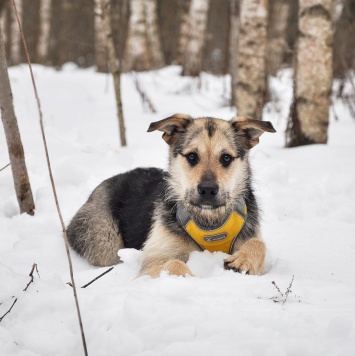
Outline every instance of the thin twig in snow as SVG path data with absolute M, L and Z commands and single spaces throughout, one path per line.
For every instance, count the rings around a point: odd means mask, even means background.
M 282 304 L 285 304 L 286 301 L 288 296 L 291 291 L 292 284 L 294 279 L 294 275 L 293 274 L 292 279 L 285 293 L 285 297 Z
M 31 278 L 31 279 L 24 289 L 22 290 L 26 292 L 30 284 L 33 282 L 34 278 L 33 276 L 34 270 L 36 270 L 39 278 L 40 278 L 38 271 L 37 265 L 35 262 L 32 266 L 31 270 L 29 274 L 29 275 Z M 16 302 L 17 302 L 18 298 L 15 298 L 15 299 L 10 308 L 4 315 L 0 317 L 0 323 L 6 315 L 10 313 L 12 309 Z M 15 296 L 11 297 L 14 298 L 14 297 Z M 1 302 L 0 305 L 2 304 Z
M 30 284 L 34 281 L 34 277 L 33 274 L 34 270 L 36 270 L 39 278 L 40 278 L 38 270 L 37 265 L 35 262 L 32 267 L 31 272 L 30 271 L 29 275 L 31 278 L 31 279 L 23 291 L 27 291 L 28 288 Z
M 107 271 L 106 271 L 101 274 L 95 278 L 94 279 L 83 286 L 80 288 L 85 288 L 100 278 L 114 269 L 114 267 L 109 268 Z
M 114 269 L 114 267 L 113 267 L 109 268 L 109 269 L 98 276 L 96 277 L 92 280 L 80 288 L 85 288 L 87 287 L 94 282 L 100 278 Z M 72 287 L 72 284 L 69 282 L 65 284 L 70 285 L 68 286 Z
M 63 219 L 59 205 L 50 162 L 43 122 L 43 115 L 36 85 L 32 69 L 31 61 L 29 55 L 26 40 L 23 31 L 20 19 L 18 13 L 16 5 L 15 0 L 12 0 L 14 10 L 17 21 L 20 31 L 25 51 L 26 57 L 28 62 L 30 73 L 33 86 L 38 109 L 41 132 L 45 151 L 47 164 L 54 197 L 59 218 L 62 228 L 66 251 L 69 265 L 71 281 L 73 288 L 74 296 L 76 307 L 79 323 L 84 351 L 85 355 L 88 355 L 84 331 L 81 316 L 78 299 L 75 286 L 72 263 L 70 255 L 69 246 L 65 225 Z
M 0 172 L 9 166 L 10 166 L 11 163 L 8 163 L 8 164 L 4 166 L 4 167 L 0 169 Z
M 16 298 L 10 308 L 4 315 L 0 317 L 0 322 L 3 320 L 6 315 L 10 313 L 13 307 L 17 301 L 17 298 Z
M 283 294 L 279 288 L 275 281 L 272 281 L 272 283 L 276 289 L 277 289 L 281 296 L 282 298 L 283 296 Z
M 289 285 L 285 292 L 286 293 L 282 293 L 275 281 L 273 281 L 271 282 L 277 290 L 281 296 L 281 299 L 279 296 L 275 296 L 270 298 L 275 303 L 280 303 L 285 304 L 287 300 L 288 296 L 291 292 L 291 288 L 294 280 L 294 275 L 293 275 Z

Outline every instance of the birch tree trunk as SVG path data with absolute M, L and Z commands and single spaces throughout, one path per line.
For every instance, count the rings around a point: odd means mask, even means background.
M 13 7 L 11 2 L 10 6 L 11 6 L 12 21 L 11 22 L 11 55 L 10 53 L 11 62 L 15 65 L 21 63 L 21 36 L 18 24 Z M 22 0 L 15 0 L 16 5 L 18 13 L 20 20 L 22 20 Z
M 118 121 L 119 131 L 121 146 L 125 146 L 127 145 L 125 133 L 125 128 L 123 114 L 121 95 L 120 72 L 118 63 L 118 59 L 115 48 L 114 43 L 109 12 L 109 2 L 106 0 L 100 0 L 101 9 L 102 13 L 102 18 L 103 28 L 105 32 L 111 70 L 113 77 L 115 90 L 117 110 Z
M 269 16 L 268 43 L 267 41 L 267 72 L 269 75 L 276 76 L 278 70 L 282 68 L 282 65 L 284 61 L 284 56 L 288 46 L 286 36 L 289 17 L 290 11 L 290 4 L 289 0 L 274 0 L 270 1 Z
M 101 5 L 101 0 L 95 0 L 95 57 L 95 61 L 96 67 L 98 72 L 108 72 L 108 58 L 105 31 L 103 25 L 103 21 Z
M 49 36 L 50 32 L 51 20 L 52 0 L 41 0 L 40 5 L 40 22 L 39 39 L 37 45 L 37 52 L 39 63 L 45 64 L 47 62 L 49 47 Z
M 111 18 L 111 27 L 112 31 L 115 35 L 115 47 L 117 55 L 121 64 L 123 56 L 125 41 L 127 34 L 129 18 L 129 0 L 111 0 L 110 2 L 111 8 L 110 6 L 111 12 L 110 10 Z
M 3 39 L 5 51 L 6 51 L 7 47 L 7 44 L 9 40 L 8 37 L 8 33 L 7 29 L 8 25 L 8 10 L 7 5 L 6 3 L 2 3 L 2 5 L 0 9 L 0 24 L 2 31 L 3 35 Z
M 236 98 L 237 112 L 238 116 L 244 116 L 256 119 L 261 119 L 265 97 L 266 87 L 266 56 L 267 36 L 268 14 L 268 0 L 240 0 L 240 28 L 238 44 L 238 71 L 236 93 Z
M 33 216 L 35 208 L 25 161 L 23 148 L 13 105 L 13 101 L 10 83 L 7 69 L 2 30 L 0 26 L 0 103 L 1 115 L 5 133 L 8 149 L 15 189 L 21 213 L 25 212 Z
M 130 0 L 130 15 L 127 40 L 124 53 L 124 62 L 123 67 L 125 71 L 133 70 L 142 71 L 149 70 L 150 68 L 149 52 L 148 50 L 146 32 L 145 13 L 145 9 L 144 0 Z
M 2 26 L 3 38 L 5 48 L 5 52 L 7 56 L 8 63 L 11 63 L 11 49 L 12 35 L 11 31 L 12 25 L 13 12 L 12 5 L 13 4 L 8 1 L 3 4 L 2 14 L 3 16 Z
M 158 23 L 157 12 L 157 0 L 144 0 L 145 12 L 146 29 L 147 41 L 147 46 L 149 51 L 150 63 L 152 69 L 155 69 L 163 67 L 165 63 L 164 56 L 161 43 L 160 34 Z
M 333 4 L 332 0 L 300 0 L 299 5 L 299 36 L 297 44 L 296 62 L 294 82 L 294 97 L 291 109 L 291 115 L 287 131 L 287 146 L 291 147 L 296 146 L 317 143 L 327 143 L 328 136 L 329 112 L 331 88 L 333 76 L 332 67 L 332 47 L 333 41 L 332 22 Z
M 237 80 L 238 58 L 238 46 L 239 28 L 240 6 L 240 0 L 230 0 L 230 32 L 229 55 L 229 71 L 231 75 L 231 101 L 230 106 L 236 106 L 236 94 Z
M 185 50 L 183 64 L 183 70 L 182 75 L 191 76 L 198 76 L 202 69 L 202 61 L 203 49 L 205 42 L 205 37 L 210 0 L 191 0 L 190 11 L 189 9 L 188 32 L 188 38 Z
M 178 64 L 182 65 L 184 60 L 184 56 L 187 43 L 188 43 L 189 27 L 189 10 L 191 2 L 191 0 L 181 0 L 182 4 L 181 3 L 182 11 L 182 16 L 179 33 L 178 51 L 178 55 L 177 60 Z
M 343 11 L 346 0 L 334 0 L 334 7 L 332 13 L 332 20 L 334 26 L 340 18 L 341 15 Z

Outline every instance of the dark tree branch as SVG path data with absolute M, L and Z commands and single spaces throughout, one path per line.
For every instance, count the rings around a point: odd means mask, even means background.
M 0 322 L 3 320 L 6 315 L 10 313 L 13 307 L 17 301 L 17 298 L 16 298 L 10 308 L 4 315 L 0 317 Z
M 80 288 L 85 288 L 87 287 L 94 282 L 100 278 L 114 269 L 114 267 L 113 267 L 109 268 L 109 269 L 98 276 Z
M 38 270 L 37 265 L 35 262 L 32 267 L 31 272 L 30 271 L 29 275 L 31 278 L 31 279 L 23 291 L 27 291 L 28 288 L 31 283 L 33 283 L 34 279 L 33 272 L 34 274 L 34 270 L 36 270 L 38 277 L 40 278 Z
M 0 169 L 0 172 L 12 164 L 10 163 L 8 163 L 8 164 L 4 166 L 4 167 Z
M 94 282 L 100 278 L 114 269 L 114 267 L 113 267 L 109 268 L 109 269 L 98 276 L 96 277 L 92 280 L 80 288 L 85 288 L 87 287 Z M 70 285 L 68 286 L 73 287 L 71 283 L 69 282 L 65 284 Z
M 39 278 L 40 278 L 38 270 L 37 265 L 35 262 L 32 266 L 31 270 L 29 274 L 29 276 L 32 278 L 23 290 L 25 293 L 32 282 L 33 284 L 34 278 L 33 274 L 36 269 L 36 271 Z M 15 299 L 10 308 L 4 315 L 0 317 L 0 322 L 3 320 L 6 315 L 10 313 L 12 309 L 16 302 L 17 302 L 18 298 L 15 298 Z M 2 304 L 1 302 L 0 305 Z

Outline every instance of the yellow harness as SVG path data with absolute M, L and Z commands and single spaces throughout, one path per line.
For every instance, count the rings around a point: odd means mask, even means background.
M 196 243 L 200 246 L 203 251 L 205 249 L 211 252 L 220 251 L 227 253 L 231 253 L 233 248 L 234 243 L 246 221 L 247 215 L 247 208 L 244 201 L 238 201 L 233 211 L 223 223 L 215 227 L 203 227 L 197 224 L 188 214 L 181 204 L 178 205 L 176 216 L 179 223 Z

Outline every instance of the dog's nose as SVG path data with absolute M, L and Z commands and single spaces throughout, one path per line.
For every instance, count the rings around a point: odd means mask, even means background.
M 206 198 L 213 198 L 218 193 L 219 189 L 218 185 L 215 183 L 208 182 L 204 183 L 200 183 L 198 186 L 198 193 Z

